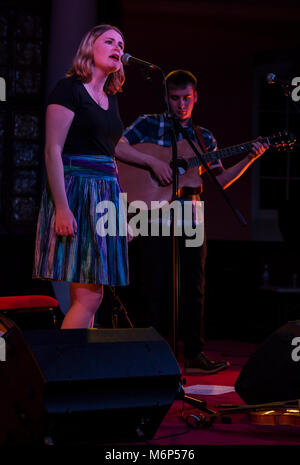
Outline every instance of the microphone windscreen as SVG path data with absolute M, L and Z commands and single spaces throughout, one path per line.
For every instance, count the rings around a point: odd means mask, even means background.
M 269 73 L 266 77 L 266 81 L 270 84 L 271 84 L 275 83 L 276 75 L 273 73 Z
M 121 61 L 123 65 L 128 65 L 129 63 L 129 59 L 130 61 L 131 55 L 128 53 L 124 53 L 121 57 Z

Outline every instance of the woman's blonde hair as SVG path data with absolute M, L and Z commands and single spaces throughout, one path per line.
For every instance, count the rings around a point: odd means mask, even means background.
M 73 61 L 72 65 L 66 75 L 67 77 L 76 76 L 84 83 L 90 82 L 92 78 L 93 52 L 93 46 L 96 39 L 108 30 L 114 30 L 119 33 L 124 40 L 123 34 L 121 32 L 117 27 L 106 24 L 101 24 L 93 28 L 83 37 Z M 122 86 L 125 80 L 123 65 L 121 63 L 121 68 L 116 72 L 110 74 L 105 83 L 104 90 L 108 96 L 122 91 Z

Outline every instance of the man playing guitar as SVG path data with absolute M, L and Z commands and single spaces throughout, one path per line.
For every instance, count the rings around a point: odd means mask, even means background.
M 206 242 L 200 247 L 185 247 L 183 238 L 179 238 L 180 272 L 180 325 L 184 343 L 185 373 L 215 373 L 226 368 L 230 364 L 226 361 L 212 361 L 204 354 L 203 324 L 205 277 Z M 166 334 L 165 323 L 166 305 L 170 298 L 164 302 L 165 292 L 170 266 L 170 237 L 144 237 L 137 239 L 141 242 L 140 250 L 142 266 L 142 307 L 139 312 L 143 312 L 142 326 L 153 325 L 162 335 Z M 116 148 L 116 157 L 120 160 L 125 160 L 151 170 L 161 186 L 168 186 L 172 181 L 172 170 L 168 162 L 155 157 L 142 151 L 142 146 L 133 147 L 137 144 L 144 143 L 156 144 L 162 147 L 171 147 L 171 124 L 166 114 L 142 115 L 130 126 L 126 130 Z M 217 150 L 217 143 L 211 132 L 207 129 L 194 126 L 192 122 L 192 114 L 194 106 L 198 98 L 196 77 L 187 70 L 177 70 L 168 74 L 166 78 L 170 108 L 185 128 L 192 140 L 204 151 L 212 151 Z M 253 162 L 264 153 L 268 146 L 267 142 L 261 143 L 259 139 L 253 142 L 251 151 L 239 162 L 225 170 L 220 160 L 214 161 L 210 166 L 221 186 L 225 189 L 240 177 Z M 188 199 L 192 198 L 199 199 L 202 186 L 202 181 L 200 175 L 196 184 L 192 187 L 180 189 L 183 197 Z M 181 133 L 176 136 L 179 145 L 182 138 Z M 121 185 L 125 187 L 122 181 L 122 173 L 120 172 Z

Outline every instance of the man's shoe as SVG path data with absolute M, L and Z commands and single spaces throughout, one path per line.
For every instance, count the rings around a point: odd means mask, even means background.
M 184 371 L 187 373 L 196 373 L 211 374 L 216 373 L 227 368 L 231 364 L 226 361 L 222 361 L 216 362 L 208 359 L 208 357 L 201 351 L 197 356 L 192 359 L 186 359 L 184 365 Z

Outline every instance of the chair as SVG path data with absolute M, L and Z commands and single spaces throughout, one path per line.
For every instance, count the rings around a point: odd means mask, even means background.
M 56 328 L 58 324 L 57 318 L 58 314 L 58 301 L 53 297 L 42 295 L 25 295 L 23 296 L 10 296 L 0 297 L 0 313 L 11 319 L 22 329 Z

